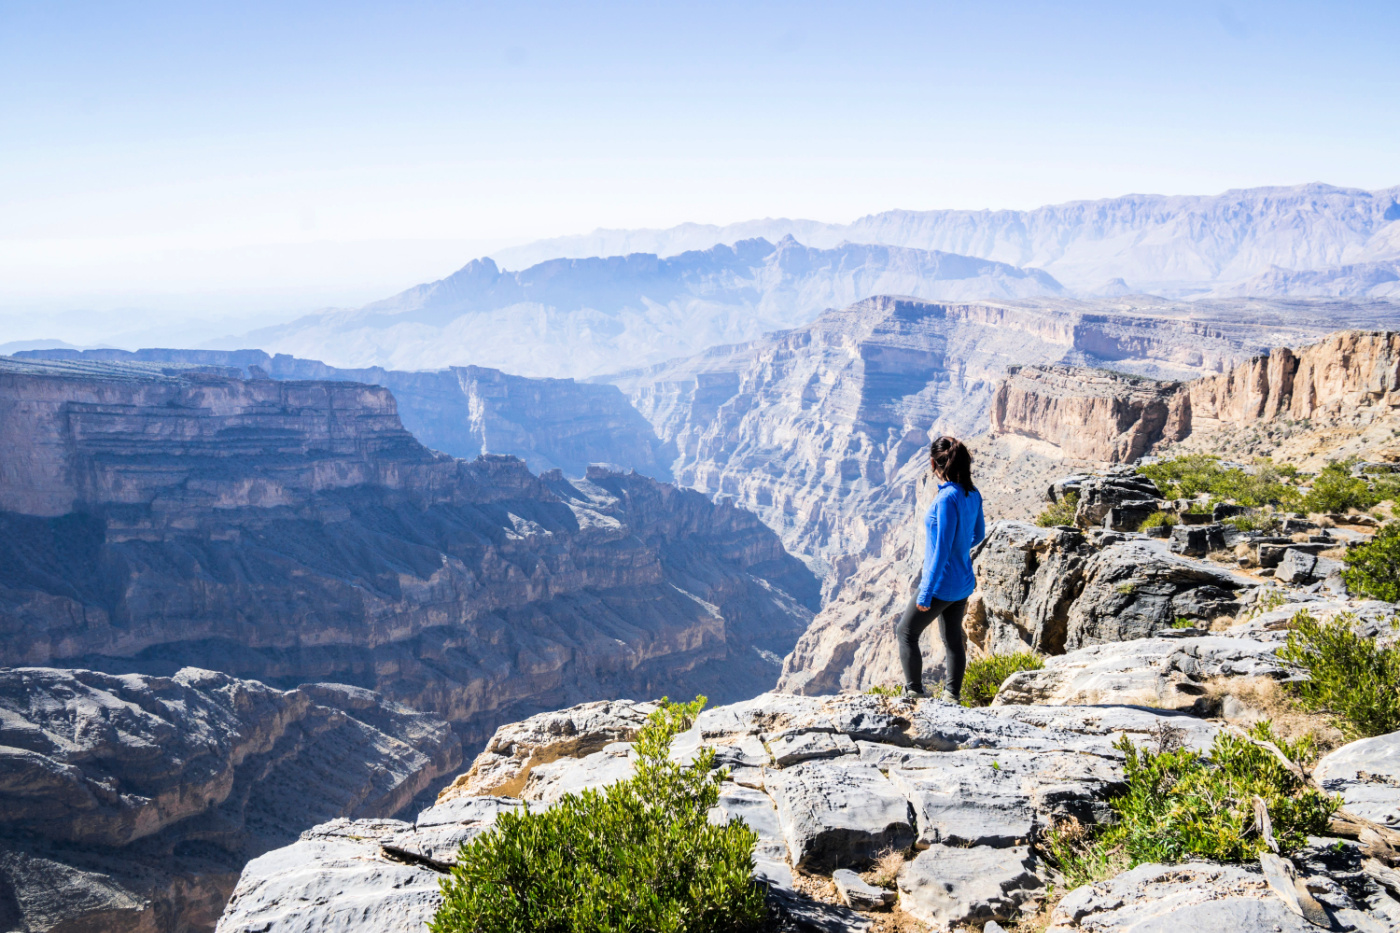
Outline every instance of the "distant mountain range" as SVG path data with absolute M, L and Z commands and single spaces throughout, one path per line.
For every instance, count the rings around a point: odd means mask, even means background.
M 652 254 L 548 260 L 518 272 L 504 271 L 490 259 L 475 260 L 444 280 L 419 286 L 361 309 L 326 311 L 236 338 L 236 346 L 255 346 L 270 352 L 320 359 L 334 366 L 426 369 L 471 363 L 529 376 L 588 376 L 694 354 L 714 345 L 755 339 L 767 332 L 806 324 L 826 308 L 844 306 L 874 294 L 899 294 L 934 300 L 1007 299 L 1060 296 L 1066 290 L 1048 273 L 991 260 L 896 246 L 843 243 L 828 249 L 804 246 L 788 235 L 776 244 L 758 238 L 662 258 Z
M 646 253 L 665 256 L 757 236 L 774 241 L 789 235 L 812 247 L 825 248 L 847 241 L 947 252 L 1043 270 L 1081 294 L 1121 294 L 1124 289 L 1177 298 L 1206 293 L 1241 294 L 1240 284 L 1249 283 L 1258 295 L 1276 294 L 1270 271 L 1313 272 L 1400 257 L 1400 186 L 1373 191 L 1316 184 L 1234 190 L 1212 196 L 1131 195 L 1095 201 L 1080 201 L 1028 210 L 895 210 L 869 215 L 846 225 L 787 219 L 754 220 L 725 226 L 687 224 L 664 230 L 598 230 L 590 234 L 549 239 L 500 251 L 492 257 L 507 268 L 520 268 L 554 258 Z M 1383 297 L 1392 291 L 1376 291 L 1364 276 L 1339 285 L 1346 273 L 1327 273 L 1325 284 L 1309 285 L 1307 277 L 1289 280 L 1286 294 Z

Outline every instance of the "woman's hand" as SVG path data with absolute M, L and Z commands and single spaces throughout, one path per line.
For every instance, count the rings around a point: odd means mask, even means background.
M 918 605 L 917 607 L 919 611 L 926 612 L 931 609 L 931 604 L 929 605 Z

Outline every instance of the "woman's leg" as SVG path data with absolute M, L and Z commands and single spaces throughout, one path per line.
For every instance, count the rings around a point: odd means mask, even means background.
M 956 698 L 960 698 L 966 663 L 965 635 L 963 628 L 963 620 L 967 604 L 967 598 L 955 602 L 940 604 L 944 607 L 939 617 L 939 632 L 945 651 L 947 679 L 946 689 Z
M 936 600 L 927 611 L 921 611 L 918 606 L 918 591 L 910 596 L 909 602 L 895 626 L 895 633 L 906 687 L 922 692 L 922 656 L 919 646 L 919 640 L 922 634 L 947 604 Z

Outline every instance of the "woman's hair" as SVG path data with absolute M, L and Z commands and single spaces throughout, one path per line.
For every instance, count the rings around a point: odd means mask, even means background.
M 971 455 L 965 445 L 957 439 L 949 436 L 940 436 L 930 444 L 930 455 L 933 468 L 948 481 L 958 484 L 967 494 L 976 491 L 971 476 Z

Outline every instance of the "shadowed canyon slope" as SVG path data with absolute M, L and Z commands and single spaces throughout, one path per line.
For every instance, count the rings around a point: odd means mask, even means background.
M 346 370 L 281 354 L 271 356 L 259 350 L 146 349 L 137 351 L 52 349 L 16 352 L 16 359 L 161 363 L 230 368 L 244 379 L 315 380 L 348 381 L 380 386 L 392 391 L 402 423 L 424 446 L 467 460 L 486 452 L 519 456 L 536 473 L 558 468 L 570 476 L 582 476 L 591 463 L 608 463 L 667 480 L 673 452 L 657 438 L 650 425 L 614 386 L 563 379 L 528 378 L 472 366 L 417 372 L 373 368 Z
M 946 299 L 1009 298 L 1064 294 L 1060 284 L 1043 272 L 938 252 L 854 244 L 814 250 L 787 238 L 776 245 L 760 239 L 704 248 L 662 260 L 650 253 L 553 260 L 516 272 L 502 271 L 491 259 L 476 260 L 442 281 L 422 285 L 357 310 L 324 312 L 238 338 L 243 345 L 320 359 L 337 366 L 429 369 L 461 364 L 488 366 L 530 376 L 587 376 L 698 352 L 712 345 L 757 338 L 767 331 L 806 324 L 823 309 L 882 293 Z
M 157 365 L 0 361 L 0 432 L 9 450 L 0 481 L 0 662 L 167 674 L 190 664 L 287 687 L 314 680 L 371 686 L 399 703 L 440 714 L 472 742 L 511 715 L 619 693 L 745 695 L 767 688 L 816 604 L 816 580 L 752 514 L 643 477 L 597 470 L 572 483 L 557 471 L 537 476 L 509 456 L 460 461 L 426 449 L 402 428 L 388 390 L 353 383 L 244 380 L 224 373 Z
M 893 210 L 863 217 L 849 224 L 779 219 L 742 222 L 725 227 L 691 224 L 665 230 L 599 230 L 586 235 L 557 238 L 499 251 L 495 259 L 508 265 L 527 265 L 553 258 L 645 252 L 667 255 L 753 237 L 779 238 L 790 235 L 814 247 L 830 247 L 844 241 L 943 251 L 1044 270 L 1075 291 L 1100 294 L 1118 278 L 1124 290 L 1175 296 L 1204 293 L 1221 287 L 1230 294 L 1377 297 L 1395 294 L 1393 263 L 1400 255 L 1400 187 L 1371 191 L 1318 184 L 1234 190 L 1211 196 L 1128 195 L 1103 200 L 1072 202 L 1029 210 Z M 1388 260 L 1374 268 L 1359 265 Z

